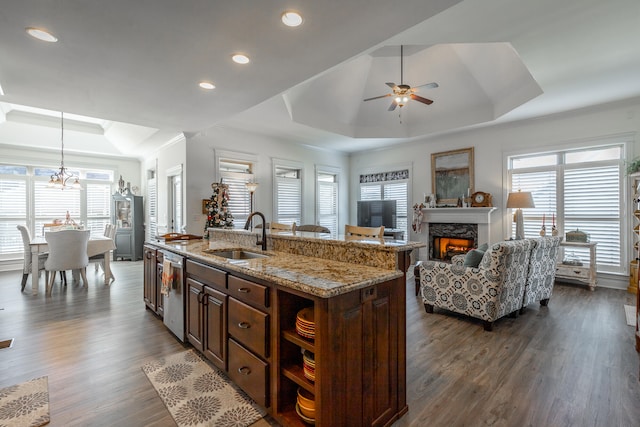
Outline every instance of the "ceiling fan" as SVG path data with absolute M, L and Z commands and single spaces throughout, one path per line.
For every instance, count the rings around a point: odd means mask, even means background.
M 416 95 L 415 92 L 420 88 L 436 88 L 440 85 L 434 82 L 413 87 L 412 87 L 403 83 L 403 47 L 401 44 L 401 84 L 397 85 L 391 82 L 387 82 L 386 85 L 392 89 L 392 92 L 384 95 L 363 99 L 366 101 L 389 97 L 394 97 L 392 102 L 387 111 L 394 111 L 398 106 L 401 107 L 405 105 L 410 99 L 429 105 L 433 103 L 433 100 Z

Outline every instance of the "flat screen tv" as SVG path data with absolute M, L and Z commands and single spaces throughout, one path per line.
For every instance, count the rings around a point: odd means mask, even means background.
M 376 227 L 383 226 L 387 229 L 396 229 L 396 200 L 374 200 L 372 201 L 357 201 L 357 225 L 367 227 Z

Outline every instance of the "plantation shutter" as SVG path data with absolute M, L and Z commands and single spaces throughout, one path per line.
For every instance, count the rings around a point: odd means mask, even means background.
M 67 212 L 74 221 L 79 222 L 81 215 L 81 191 L 75 190 L 61 190 L 57 188 L 51 188 L 47 186 L 48 181 L 38 180 L 34 182 L 34 198 L 35 232 L 36 235 L 43 235 L 43 227 L 45 223 L 51 223 L 53 219 L 65 220 Z
M 157 190 L 155 174 L 152 170 L 149 173 L 150 177 L 147 181 L 147 217 L 148 225 L 146 231 L 147 239 L 155 238 L 158 234 L 157 225 Z
M 318 191 L 317 209 L 318 225 L 326 227 L 335 235 L 338 234 L 337 202 L 338 198 L 338 186 L 336 174 L 322 173 L 317 173 L 317 193 Z
M 17 225 L 26 225 L 27 209 L 27 187 L 26 178 L 7 176 L 0 178 L 0 255 L 19 253 L 23 253 L 23 243 L 21 235 L 17 229 Z
M 276 217 L 275 222 L 292 225 L 294 222 L 300 226 L 302 214 L 302 197 L 301 174 L 299 169 L 291 169 L 276 167 Z
M 111 220 L 111 186 L 108 184 L 95 184 L 85 183 L 84 186 L 86 190 L 87 206 L 87 221 L 86 228 L 90 230 L 92 236 L 99 236 L 104 234 L 105 227 Z

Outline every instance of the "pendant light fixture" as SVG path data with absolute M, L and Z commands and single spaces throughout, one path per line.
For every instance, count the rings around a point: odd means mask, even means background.
M 51 176 L 47 187 L 58 188 L 62 190 L 69 189 L 82 189 L 79 181 L 79 177 L 74 174 L 70 173 L 64 165 L 64 123 L 63 112 L 61 112 L 61 163 L 59 171 Z

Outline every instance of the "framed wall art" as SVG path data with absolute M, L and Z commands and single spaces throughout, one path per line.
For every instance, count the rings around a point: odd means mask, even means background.
M 465 198 L 474 192 L 474 148 L 461 149 L 438 153 L 431 154 L 432 190 L 436 197 L 436 202 L 437 206 L 456 206 L 459 198 Z

